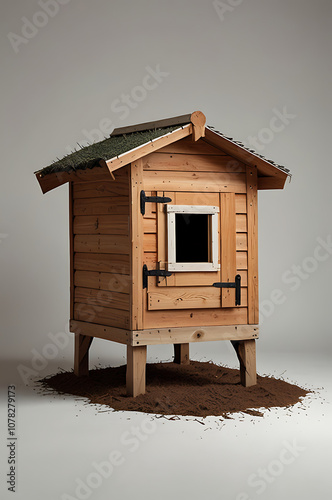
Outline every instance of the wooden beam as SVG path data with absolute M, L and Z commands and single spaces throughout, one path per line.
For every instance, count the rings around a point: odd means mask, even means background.
M 70 264 L 70 270 L 69 268 L 70 276 L 70 319 L 74 319 L 74 245 L 73 222 L 73 189 L 72 182 L 70 182 L 69 185 L 69 247 L 70 256 L 69 254 Z
M 128 134 L 141 131 L 151 130 L 159 128 L 164 128 L 179 125 L 189 124 L 191 122 L 191 118 L 192 114 L 189 114 L 176 117 L 153 121 L 140 124 L 117 128 L 112 131 L 111 137 L 117 136 L 119 135 Z
M 174 344 L 174 363 L 181 364 L 186 364 L 184 365 L 190 364 L 189 349 L 189 343 L 185 343 L 183 344 Z
M 235 201 L 235 193 L 220 193 L 220 224 L 221 246 L 221 281 L 224 283 L 230 282 L 231 283 L 235 281 L 235 277 L 237 273 L 237 264 L 236 260 L 237 256 L 236 249 L 236 224 Z M 221 307 L 235 307 L 235 288 L 221 288 Z
M 134 397 L 145 393 L 146 377 L 146 359 L 147 349 L 145 345 L 137 346 L 134 347 L 129 345 L 127 347 L 127 362 L 126 381 L 127 395 Z
M 256 350 L 255 339 L 239 341 L 232 341 L 232 344 L 235 350 L 240 363 L 240 372 L 241 384 L 245 387 L 249 387 L 257 384 L 256 361 Z
M 132 331 L 124 329 L 105 326 L 76 320 L 70 320 L 70 331 L 76 334 L 83 336 L 95 337 L 133 346 L 148 345 L 171 344 L 187 344 L 190 342 L 197 342 L 227 340 L 244 340 L 257 339 L 259 336 L 259 329 L 257 325 L 250 325 L 201 327 L 197 328 L 193 327 L 166 328 L 145 330 Z
M 147 306 L 149 311 L 160 310 L 196 309 L 208 309 L 220 307 L 220 289 L 210 286 L 209 287 L 199 286 L 196 288 L 189 286 L 179 287 L 181 286 L 175 286 L 166 290 L 164 286 L 163 288 L 150 286 L 150 291 L 148 291 Z M 241 307 L 247 307 L 247 288 L 241 287 Z M 235 301 L 235 297 L 233 302 L 229 307 L 234 307 Z
M 163 204 L 157 204 L 156 210 L 157 210 L 156 216 L 157 224 L 157 257 L 159 268 L 163 270 L 167 269 L 167 246 L 166 240 L 167 230 L 166 213 Z M 175 274 L 173 273 L 169 278 L 161 277 L 157 278 L 158 285 L 162 287 L 167 286 L 174 286 Z M 176 202 L 176 194 L 172 192 L 173 193 L 165 193 L 162 191 L 157 192 L 157 196 L 166 196 L 171 198 L 173 204 L 177 203 Z
M 216 308 L 220 307 L 220 289 L 210 286 L 208 287 L 199 287 L 195 288 L 189 287 L 175 287 L 168 290 L 157 288 L 151 288 L 152 291 L 148 291 L 148 310 L 164 310 L 198 308 Z M 167 277 L 167 286 L 171 286 L 168 279 Z
M 140 159 L 131 164 L 131 170 L 130 209 L 130 218 L 129 222 L 130 228 L 131 253 L 130 262 L 131 288 L 131 296 L 130 325 L 132 330 L 143 328 L 143 301 L 142 297 L 143 289 L 142 277 L 143 259 L 143 217 L 140 210 L 140 193 L 143 188 L 143 161 Z
M 132 150 L 118 156 L 110 159 L 106 161 L 109 171 L 112 172 L 125 165 L 132 163 L 148 154 L 156 151 L 174 142 L 179 140 L 192 134 L 193 127 L 191 123 L 185 126 L 170 133 L 162 136 L 140 146 Z
M 183 344 L 191 342 L 220 341 L 218 340 L 237 340 L 256 339 L 259 335 L 259 329 L 257 325 L 237 325 L 233 326 L 214 326 L 192 327 L 185 327 L 150 329 L 132 331 L 129 335 L 129 342 L 132 346 L 145 345 L 174 344 Z
M 93 337 L 83 335 L 79 333 L 75 333 L 75 341 L 74 364 L 74 372 L 76 376 L 87 376 L 89 371 L 89 349 L 92 343 Z
M 248 319 L 248 324 L 257 324 L 259 321 L 259 309 L 258 286 L 258 221 L 257 198 L 257 168 L 247 167 L 247 214 L 248 236 Z

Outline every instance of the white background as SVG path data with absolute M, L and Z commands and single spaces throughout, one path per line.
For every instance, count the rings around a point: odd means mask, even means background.
M 6 387 L 15 382 L 18 392 L 19 466 L 16 498 L 53 500 L 74 492 L 77 478 L 85 479 L 93 470 L 91 463 L 104 461 L 112 450 L 122 450 L 126 460 L 86 498 L 170 498 L 235 498 L 242 491 L 250 498 L 324 498 L 330 491 L 328 464 L 331 459 L 331 412 L 328 405 L 331 351 L 331 300 L 332 256 L 321 245 L 331 238 L 331 175 L 330 158 L 331 108 L 331 2 L 327 0 L 224 0 L 216 9 L 212 0 L 152 1 L 61 0 L 50 2 L 48 15 L 35 0 L 15 0 L 1 3 L 1 154 L 0 239 L 2 416 L 1 467 L 6 473 Z M 26 387 L 16 368 L 21 365 L 32 369 L 34 357 L 50 343 L 49 333 L 66 332 L 69 312 L 68 213 L 68 186 L 63 186 L 43 196 L 33 173 L 88 138 L 99 139 L 101 125 L 123 126 L 188 113 L 202 109 L 209 124 L 240 141 L 257 136 L 262 154 L 291 169 L 294 177 L 284 190 L 259 192 L 259 237 L 261 336 L 258 345 L 258 372 L 279 375 L 311 387 L 325 387 L 307 409 L 289 417 L 282 409 L 261 419 L 239 419 L 204 427 L 196 422 L 160 422 L 134 454 L 118 440 L 144 421 L 145 415 L 99 413 L 70 398 L 43 397 L 34 392 L 31 379 Z M 293 463 L 284 466 L 261 494 L 247 482 L 251 474 L 277 460 L 285 444 L 296 438 L 304 449 Z M 91 365 L 118 365 L 126 362 L 123 346 L 96 340 L 91 349 Z M 234 355 L 227 343 L 192 345 L 191 357 L 237 366 Z M 136 95 L 149 70 L 159 67 L 164 77 L 141 101 L 131 98 L 132 108 L 118 110 L 125 94 Z M 37 378 L 72 366 L 72 338 L 66 347 L 39 369 Z M 149 361 L 172 359 L 171 345 L 149 349 Z M 284 111 L 292 116 L 283 123 L 272 119 Z M 6 485 L 2 475 L 1 496 L 7 498 Z

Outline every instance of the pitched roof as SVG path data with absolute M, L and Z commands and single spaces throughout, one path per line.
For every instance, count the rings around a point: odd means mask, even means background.
M 215 127 L 211 126 L 207 126 L 206 128 L 210 130 L 212 132 L 223 138 L 227 141 L 235 145 L 239 148 L 246 151 L 247 152 L 252 156 L 252 155 L 257 157 L 258 158 L 262 159 L 270 164 L 275 167 L 291 176 L 290 171 L 289 169 L 279 164 L 278 164 L 272 160 L 268 159 L 254 150 L 247 147 L 241 142 L 233 139 L 233 138 L 227 136 L 221 132 L 215 129 Z
M 282 188 L 290 171 L 285 167 L 267 159 L 262 155 L 247 147 L 242 143 L 224 135 L 211 126 L 205 126 L 205 115 L 198 111 L 191 114 L 168 119 L 115 129 L 109 138 L 82 148 L 47 166 L 35 173 L 43 191 L 47 191 L 70 180 L 70 174 L 98 167 L 104 167 L 107 171 L 112 172 L 123 166 L 165 146 L 192 134 L 195 141 L 201 137 L 207 142 L 215 146 L 241 161 L 251 166 L 257 166 L 259 176 L 264 177 L 265 181 L 261 183 L 261 189 Z M 53 181 L 50 174 L 54 174 L 58 178 Z

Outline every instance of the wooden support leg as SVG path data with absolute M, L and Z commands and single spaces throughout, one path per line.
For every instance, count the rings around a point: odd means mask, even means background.
M 183 364 L 190 364 L 189 351 L 189 343 L 185 343 L 183 344 L 174 344 L 174 363 Z
M 74 361 L 74 372 L 76 376 L 87 376 L 89 371 L 89 349 L 92 343 L 93 337 L 88 336 L 77 333 L 75 333 L 75 338 Z
M 255 386 L 257 382 L 256 365 L 256 347 L 255 342 L 256 342 L 253 338 L 252 340 L 236 341 L 232 341 L 232 344 L 237 354 L 240 364 L 240 370 L 241 384 L 246 387 Z
M 134 397 L 145 393 L 146 377 L 146 362 L 147 346 L 131 346 L 127 345 L 127 362 L 126 381 L 127 395 Z

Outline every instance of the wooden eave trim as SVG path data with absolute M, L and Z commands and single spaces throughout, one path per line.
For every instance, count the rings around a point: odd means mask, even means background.
M 287 179 L 287 175 L 285 178 L 277 177 L 266 176 L 262 176 L 257 178 L 257 188 L 258 190 L 279 189 L 283 189 L 285 185 Z
M 217 147 L 238 160 L 252 167 L 257 167 L 259 177 L 261 177 L 270 179 L 265 188 L 258 185 L 258 189 L 283 189 L 286 180 L 290 175 L 269 163 L 255 154 L 248 151 L 225 137 L 221 136 L 209 128 L 206 128 L 205 133 L 205 137 L 203 140 L 213 146 Z M 273 178 L 277 182 L 273 183 Z M 262 181 L 262 186 L 265 184 Z
M 141 158 L 166 146 L 184 138 L 192 134 L 193 130 L 193 126 L 190 122 L 190 124 L 184 126 L 169 133 L 152 140 L 140 146 L 122 154 L 106 161 L 106 164 L 110 172 L 113 172 L 118 169 Z
M 99 167 L 90 168 L 67 172 L 65 171 L 50 173 L 43 176 L 40 171 L 35 172 L 35 175 L 39 183 L 43 193 L 44 194 L 54 189 L 59 186 L 71 181 L 75 181 L 80 182 L 91 180 L 92 181 L 104 180 L 108 178 L 108 176 L 111 181 L 111 174 L 105 162 L 101 161 Z

